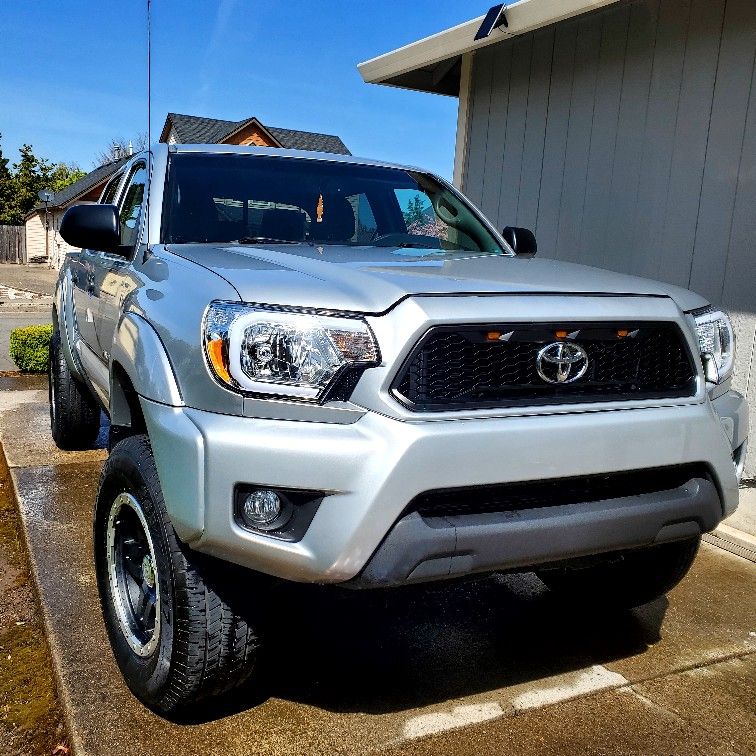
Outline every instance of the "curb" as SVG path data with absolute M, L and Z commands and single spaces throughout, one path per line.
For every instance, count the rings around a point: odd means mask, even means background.
M 746 559 L 753 563 L 756 563 L 756 537 L 727 525 L 721 524 L 711 533 L 703 534 L 703 540 L 708 543 L 736 555 Z
M 12 488 L 12 493 L 21 526 L 24 544 L 34 587 L 34 592 L 38 605 L 52 664 L 56 692 L 60 706 L 66 737 L 71 753 L 75 756 L 86 756 L 81 737 L 74 724 L 73 708 L 65 685 L 60 661 L 61 657 L 61 650 L 57 646 L 52 628 L 52 621 L 47 607 L 42 597 L 37 564 L 33 558 L 26 520 L 21 513 L 21 508 L 15 469 L 8 464 L 3 441 L 2 434 L 0 434 L 0 451 L 8 470 Z

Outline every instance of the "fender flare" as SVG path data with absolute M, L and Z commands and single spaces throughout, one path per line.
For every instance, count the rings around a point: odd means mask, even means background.
M 75 307 L 73 299 L 73 287 L 70 269 L 66 269 L 64 274 L 59 280 L 56 291 L 56 298 L 55 305 L 57 324 L 61 338 L 61 344 L 66 361 L 71 372 L 80 381 L 84 381 L 84 373 L 74 346 L 76 337 L 76 326 Z
M 126 373 L 133 388 L 137 395 L 161 404 L 178 407 L 184 404 L 174 371 L 162 341 L 154 328 L 146 319 L 134 312 L 129 312 L 123 316 L 118 326 L 112 346 L 110 372 L 110 418 L 113 425 L 131 426 L 131 413 L 128 398 L 118 379 L 116 364 Z

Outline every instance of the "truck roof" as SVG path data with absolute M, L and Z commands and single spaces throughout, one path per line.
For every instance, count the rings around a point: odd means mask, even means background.
M 322 152 L 286 149 L 271 147 L 244 146 L 229 144 L 171 144 L 167 146 L 169 153 L 198 153 L 241 154 L 328 161 L 360 165 L 367 165 L 417 171 L 425 173 L 432 173 L 426 169 L 416 166 L 400 164 L 350 155 Z M 165 145 L 160 144 L 152 148 L 165 148 Z

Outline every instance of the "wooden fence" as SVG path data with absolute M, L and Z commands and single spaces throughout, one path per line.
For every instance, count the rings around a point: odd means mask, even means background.
M 25 228 L 22 226 L 14 226 L 0 225 L 0 263 L 13 263 L 22 264 L 27 262 L 27 257 L 25 243 Z

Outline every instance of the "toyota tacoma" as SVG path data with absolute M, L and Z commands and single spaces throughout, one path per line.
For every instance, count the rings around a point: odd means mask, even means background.
M 453 185 L 421 169 L 337 155 L 230 146 L 162 145 L 131 158 L 106 185 L 99 203 L 75 206 L 64 217 L 59 234 L 77 250 L 66 257 L 57 286 L 50 357 L 50 411 L 53 439 L 63 449 L 90 448 L 100 433 L 102 411 L 109 420 L 108 459 L 102 471 L 94 512 L 94 558 L 105 623 L 117 662 L 133 692 L 151 708 L 168 713 L 247 680 L 263 648 L 258 617 L 263 588 L 279 580 L 375 589 L 506 571 L 534 571 L 550 589 L 566 596 L 622 607 L 638 606 L 663 594 L 684 578 L 702 537 L 736 509 L 748 431 L 747 404 L 731 386 L 735 341 L 728 316 L 695 293 L 662 283 L 535 257 L 536 239 L 528 229 L 508 227 L 500 233 Z

